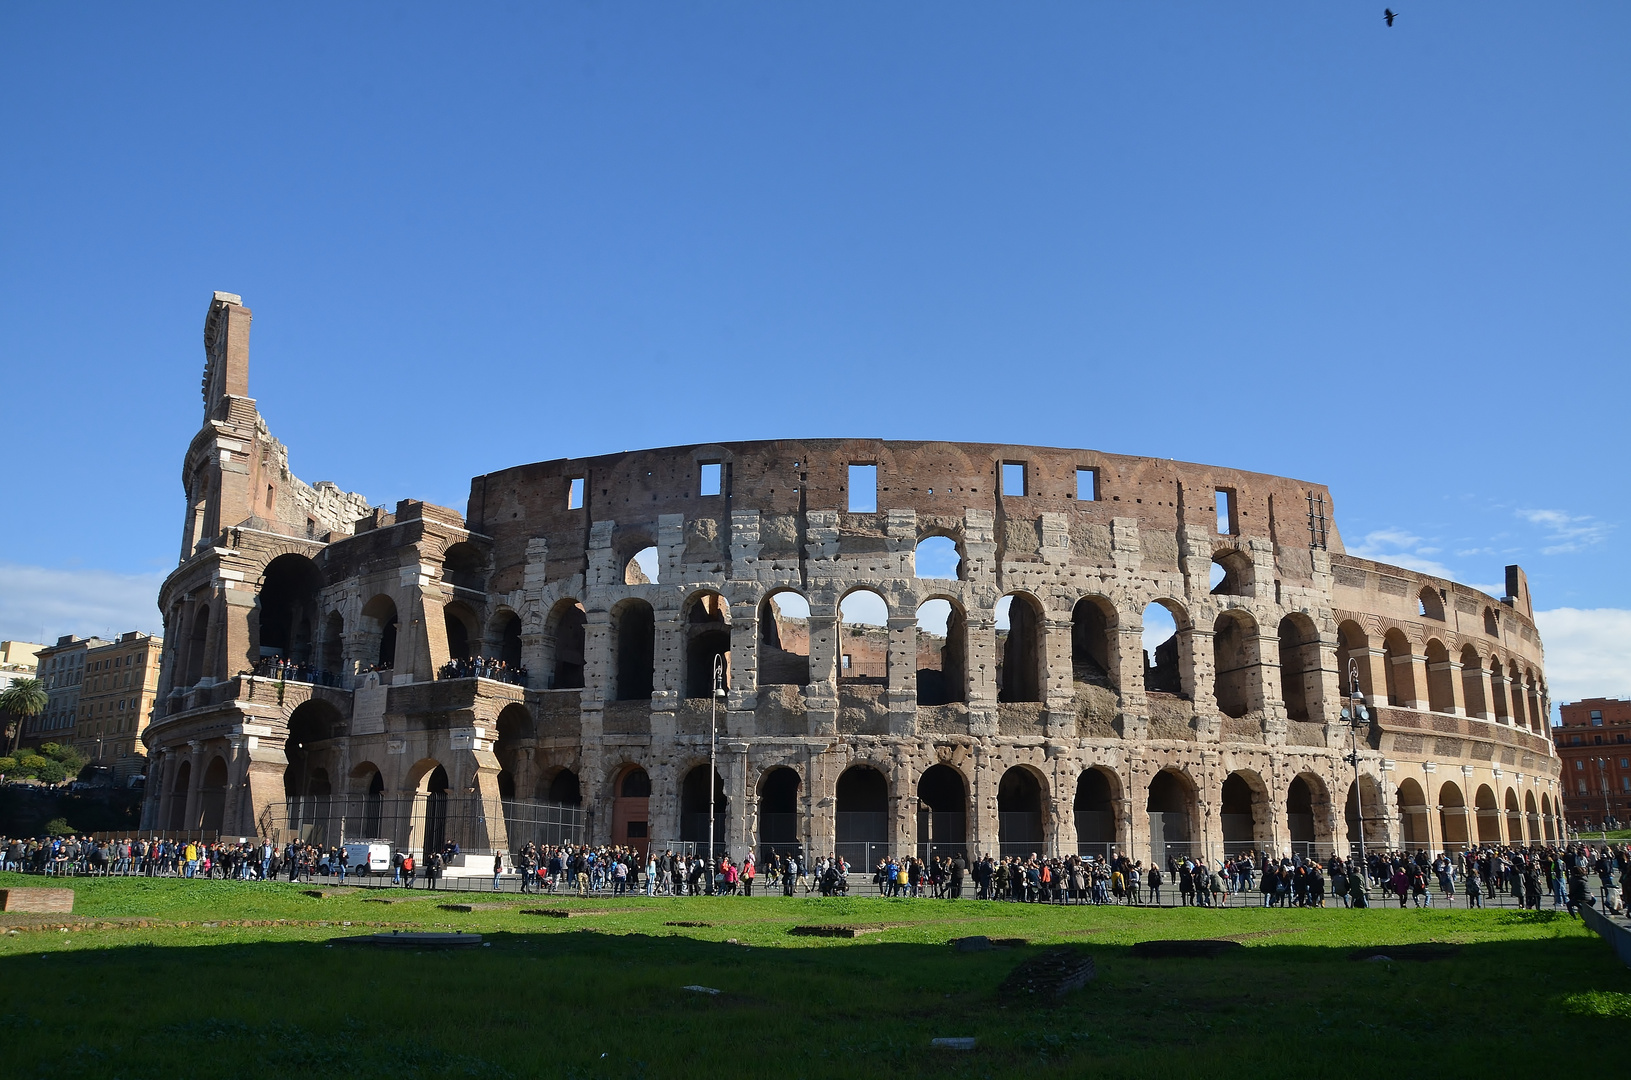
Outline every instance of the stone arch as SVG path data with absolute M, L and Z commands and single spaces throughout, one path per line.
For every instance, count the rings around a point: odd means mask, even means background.
M 512 702 L 501 710 L 496 720 L 496 737 L 493 748 L 500 770 L 496 781 L 501 799 L 516 799 L 518 791 L 525 790 L 525 760 L 522 754 L 523 748 L 536 742 L 536 726 L 530 710 L 521 702 Z
M 1507 678 L 1509 688 L 1512 724 L 1521 728 L 1528 727 L 1529 723 L 1523 685 L 1517 662 L 1513 660 L 1508 663 Z
M 1511 724 L 1510 700 L 1508 696 L 1503 665 L 1498 656 L 1491 654 L 1488 667 L 1488 678 L 1490 685 L 1490 696 L 1493 717 L 1499 722 L 1505 724 Z
M 661 565 L 660 551 L 655 545 L 647 544 L 630 556 L 624 563 L 624 583 L 629 585 L 659 584 Z
M 205 675 L 205 663 L 208 647 L 211 616 L 211 606 L 206 602 L 201 602 L 197 606 L 193 616 L 188 648 L 185 684 L 189 687 L 197 685 Z
M 914 576 L 919 579 L 942 579 L 965 580 L 967 560 L 958 538 L 946 532 L 935 532 L 924 535 L 918 542 L 914 554 Z
M 1534 792 L 1530 790 L 1524 794 L 1524 807 L 1526 819 L 1526 835 L 1531 845 L 1540 843 L 1544 834 L 1542 828 L 1540 810 Z
M 1531 730 L 1538 734 L 1544 734 L 1549 720 L 1542 712 L 1542 703 L 1535 673 L 1532 669 L 1525 669 L 1526 704 Z
M 1104 766 L 1090 766 L 1078 775 L 1073 804 L 1079 854 L 1089 854 L 1105 859 L 1116 844 L 1124 826 L 1117 809 L 1121 800 L 1120 780 L 1114 771 Z
M 344 617 L 340 611 L 336 610 L 330 612 L 324 620 L 317 664 L 320 670 L 332 674 L 342 673 L 345 667 L 344 650 Z
M 1262 709 L 1262 662 L 1258 623 L 1247 611 L 1229 608 L 1219 615 L 1214 625 L 1215 698 L 1218 709 L 1226 716 L 1240 718 Z
M 1046 652 L 1043 608 L 1039 600 L 1029 593 L 1013 591 L 999 599 L 996 609 L 999 626 L 997 633 L 999 659 L 997 673 L 999 703 L 1043 702 L 1046 683 Z M 1005 601 L 1007 628 L 1005 632 L 1000 626 Z
M 967 701 L 968 696 L 967 679 L 967 619 L 961 604 L 951 597 L 934 596 L 925 600 L 917 609 L 917 703 L 921 706 L 938 706 Z
M 1267 785 L 1256 771 L 1247 769 L 1238 769 L 1229 773 L 1222 785 L 1220 795 L 1220 819 L 1225 855 L 1237 855 L 1243 852 L 1274 853 L 1271 800 Z
M 415 816 L 418 827 L 419 848 L 423 858 L 443 848 L 448 838 L 449 805 L 451 798 L 451 781 L 445 766 L 433 760 L 434 767 L 422 773 L 422 778 L 414 787 L 416 798 L 423 797 L 423 806 Z
M 506 606 L 497 609 L 488 622 L 486 633 L 487 654 L 500 660 L 515 673 L 522 669 L 522 621 L 515 611 Z
M 1389 706 L 1409 707 L 1420 700 L 1415 683 L 1414 666 L 1414 656 L 1411 645 L 1402 631 L 1397 628 L 1391 628 L 1384 634 L 1383 645 L 1387 698 Z
M 1304 770 L 1292 778 L 1286 795 L 1287 830 L 1293 853 L 1315 858 L 1334 849 L 1335 838 L 1332 834 L 1330 822 L 1331 803 L 1330 792 L 1325 780 L 1315 772 Z
M 686 648 L 686 698 L 705 699 L 712 696 L 717 661 L 723 686 L 729 689 L 731 672 L 729 604 L 718 591 L 704 590 L 690 595 L 683 608 Z
M 277 657 L 304 664 L 313 662 L 312 647 L 319 615 L 318 598 L 324 586 L 323 574 L 314 562 L 303 554 L 287 553 L 271 560 L 263 570 L 257 593 L 257 651 L 253 659 Z
M 374 762 L 365 760 L 355 764 L 349 774 L 350 805 L 357 806 L 362 810 L 355 826 L 359 832 L 350 834 L 352 838 L 371 839 L 384 839 L 382 834 L 384 793 L 385 788 L 382 771 Z
M 449 660 L 462 660 L 470 658 L 478 652 L 481 638 L 477 616 L 465 602 L 456 600 L 442 605 Z
M 300 798 L 325 797 L 331 793 L 327 790 L 319 790 L 316 773 L 327 760 L 326 745 L 343 726 L 343 719 L 337 709 L 322 699 L 313 698 L 297 706 L 290 715 L 285 746 L 286 767 L 284 774 L 284 789 L 287 796 Z
M 1500 812 L 1494 790 L 1487 784 L 1482 784 L 1476 790 L 1474 799 L 1477 841 L 1479 845 L 1501 843 L 1501 829 Z
M 1493 607 L 1485 606 L 1483 610 L 1483 628 L 1486 635 L 1499 638 L 1499 622 Z
M 620 701 L 649 701 L 654 690 L 656 629 L 654 609 L 646 600 L 630 597 L 616 604 L 611 610 L 612 636 L 614 653 L 612 699 Z
M 1372 684 L 1372 671 L 1370 661 L 1370 639 L 1362 627 L 1352 620 L 1345 620 L 1337 627 L 1337 660 L 1340 690 L 1345 699 L 1352 693 L 1351 671 L 1358 670 L 1360 692 L 1369 701 L 1375 701 L 1375 690 Z
M 191 782 L 191 761 L 183 760 L 177 768 L 169 795 L 170 803 L 167 826 L 169 831 L 178 832 L 187 828 L 186 813 L 186 805 Z
M 1475 647 L 1470 644 L 1465 644 L 1460 652 L 1461 673 L 1464 707 L 1467 715 L 1487 717 L 1493 715 L 1485 691 L 1486 682 L 1481 659 Z
M 1214 552 L 1212 559 L 1213 568 L 1210 579 L 1210 591 L 1211 595 L 1246 597 L 1253 596 L 1255 588 L 1255 567 L 1249 555 L 1238 549 L 1226 548 Z
M 582 603 L 575 598 L 563 598 L 553 605 L 545 622 L 543 648 L 545 670 L 550 672 L 549 689 L 580 689 L 584 686 L 585 646 L 587 616 Z
M 489 562 L 487 554 L 473 542 L 463 541 L 449 545 L 442 558 L 442 580 L 457 589 L 462 589 L 485 597 L 486 591 L 486 577 Z
M 771 590 L 760 603 L 758 611 L 758 684 L 763 685 L 783 685 L 804 686 L 810 683 L 810 629 L 808 600 L 796 590 L 784 588 Z
M 1356 783 L 1349 783 L 1345 804 L 1344 820 L 1348 845 L 1351 852 L 1359 851 L 1362 833 L 1364 845 L 1369 849 L 1380 849 L 1387 845 L 1387 817 L 1383 791 L 1376 779 L 1368 774 L 1361 773 Z
M 1447 647 L 1438 638 L 1431 638 L 1425 643 L 1424 651 L 1427 673 L 1428 710 L 1436 712 L 1449 713 L 1455 710 L 1454 674 L 1450 667 L 1450 657 Z
M 1090 595 L 1078 599 L 1072 611 L 1071 652 L 1073 681 L 1119 690 L 1114 672 L 1117 666 L 1114 662 L 1116 652 L 1115 633 L 1118 623 L 1115 606 L 1104 596 Z
M 1525 840 L 1524 819 L 1516 791 L 1509 787 L 1505 793 L 1504 808 L 1507 839 L 1510 844 L 1522 845 Z
M 219 834 L 223 827 L 228 783 L 228 767 L 224 757 L 218 754 L 212 757 L 201 779 L 198 799 L 200 831 Z
M 635 763 L 625 763 L 613 774 L 611 786 L 612 801 L 611 841 L 613 845 L 634 849 L 643 859 L 648 851 L 651 838 L 649 834 L 649 811 L 652 786 L 649 775 L 643 767 Z
M 1192 845 L 1200 834 L 1199 821 L 1198 794 L 1193 778 L 1181 767 L 1169 766 L 1155 773 L 1148 787 L 1146 809 L 1149 818 L 1150 858 L 1160 866 L 1167 867 L 1169 858 L 1182 857 L 1192 853 Z
M 708 854 L 710 799 L 709 792 L 709 766 L 705 761 L 689 769 L 681 783 L 680 841 L 695 845 L 698 852 Z M 713 843 L 716 850 L 724 846 L 730 819 L 728 798 L 725 792 L 723 776 L 715 770 L 713 777 L 712 807 L 713 811 Z
M 889 636 L 887 625 L 890 612 L 887 600 L 873 588 L 857 586 L 848 589 L 841 595 L 838 606 L 838 679 L 840 683 L 885 686 L 888 678 Z
M 399 623 L 396 604 L 390 596 L 378 593 L 364 605 L 361 611 L 362 625 L 368 634 L 373 647 L 370 651 L 369 663 L 378 670 L 390 670 L 394 668 Z
M 1425 586 L 1418 592 L 1418 616 L 1442 622 L 1446 620 L 1443 599 L 1438 589 L 1432 586 Z
M 1469 831 L 1469 814 L 1460 785 L 1453 781 L 1445 781 L 1440 785 L 1438 793 L 1439 823 L 1439 833 L 1444 851 L 1467 847 L 1471 842 Z
M 1193 690 L 1192 677 L 1185 653 L 1189 647 L 1191 622 L 1187 611 L 1182 604 L 1169 598 L 1158 598 L 1144 607 L 1142 615 L 1143 639 L 1143 680 L 1146 694 L 1166 694 L 1192 701 Z
M 1407 777 L 1398 784 L 1396 795 L 1402 830 L 1402 842 L 1407 849 L 1419 850 L 1428 848 L 1430 843 L 1429 820 L 1429 811 L 1421 785 L 1413 778 Z
M 1557 840 L 1556 819 L 1553 810 L 1553 805 L 1549 795 L 1543 793 L 1541 800 L 1541 812 L 1545 842 L 1552 843 Z
M 879 857 L 889 853 L 891 792 L 887 775 L 868 762 L 851 764 L 840 776 L 835 786 L 835 816 L 837 852 L 853 865 L 870 869 Z
M 1000 778 L 998 787 L 999 849 L 1001 854 L 1025 856 L 1047 853 L 1047 843 L 1050 830 L 1047 809 L 1047 779 L 1035 769 L 1026 765 L 1016 765 L 1007 769 Z
M 934 859 L 960 854 L 967 858 L 969 790 L 967 777 L 958 769 L 944 762 L 936 762 L 920 775 L 917 785 L 918 810 L 917 817 L 918 854 L 921 858 Z
M 1308 615 L 1292 612 L 1280 621 L 1277 634 L 1281 692 L 1289 720 L 1310 721 L 1317 713 L 1322 693 L 1321 641 L 1318 630 Z
M 762 856 L 794 850 L 800 847 L 799 807 L 802 779 L 797 770 L 787 765 L 777 765 L 765 771 L 758 784 L 758 845 Z

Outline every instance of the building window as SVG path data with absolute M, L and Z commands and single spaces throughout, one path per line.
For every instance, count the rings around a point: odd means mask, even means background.
M 1578 758 L 1575 762 L 1576 771 L 1584 771 L 1584 761 Z
M 1016 497 L 1023 497 L 1026 493 L 1026 467 L 1024 462 L 1002 462 L 1000 476 L 1000 491 L 1003 496 Z
M 868 513 L 877 512 L 877 466 L 873 464 L 857 464 L 853 463 L 848 466 L 847 508 L 851 512 Z
M 1216 488 L 1215 492 L 1216 530 L 1219 535 L 1238 535 L 1238 520 L 1236 490 L 1227 488 Z
M 719 496 L 722 492 L 722 482 L 723 468 L 722 463 L 714 462 L 705 462 L 700 465 L 700 486 L 699 495 L 704 496 Z
M 567 505 L 568 511 L 583 508 L 585 484 L 585 478 L 581 477 L 569 479 L 569 485 Z
M 1587 795 L 1587 785 L 1585 780 L 1578 780 L 1578 795 Z
M 1591 710 L 1590 717 L 1591 726 L 1598 727 L 1603 726 L 1603 718 L 1601 710 Z

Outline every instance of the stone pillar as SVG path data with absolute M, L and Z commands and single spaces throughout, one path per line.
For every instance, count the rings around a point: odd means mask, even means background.
M 200 809 L 199 804 L 202 776 L 203 742 L 191 739 L 188 743 L 190 755 L 189 781 L 183 818 L 183 828 L 189 832 L 198 828 Z
M 1067 610 L 1062 619 L 1055 613 L 1044 614 L 1043 623 L 1043 651 L 1045 664 L 1043 694 L 1045 705 L 1045 731 L 1051 737 L 1072 738 L 1076 735 L 1075 697 L 1072 650 L 1072 613 Z
M 837 606 L 828 592 L 819 599 L 810 598 L 809 635 L 810 682 L 805 690 L 807 721 L 811 735 L 835 735 L 837 731 L 838 700 L 837 685 Z
M 1414 653 L 1413 649 L 1410 655 L 1392 658 L 1390 662 L 1394 665 L 1395 683 L 1399 691 L 1401 707 L 1419 710 L 1424 710 L 1428 707 L 1425 699 L 1427 670 L 1425 657 Z
M 720 773 L 728 799 L 725 851 L 727 856 L 738 862 L 753 848 L 754 837 L 750 828 L 750 809 L 755 801 L 752 790 L 752 779 L 748 765 L 749 742 L 743 741 L 729 741 L 721 744 L 722 757 Z
M 1437 678 L 1442 683 L 1448 683 L 1449 701 L 1446 711 L 1453 715 L 1466 716 L 1466 700 L 1462 677 L 1462 665 L 1454 660 L 1428 665 L 1428 679 Z
M 843 756 L 840 750 L 824 748 L 812 744 L 807 746 L 807 782 L 809 810 L 807 836 L 806 861 L 832 854 L 836 848 L 836 780 L 842 769 Z
M 891 614 L 888 619 L 887 700 L 889 716 L 889 731 L 892 736 L 910 737 L 916 735 L 917 725 L 916 709 L 917 693 L 917 627 L 915 615 L 899 615 Z
M 993 613 L 995 601 L 987 595 L 980 597 L 966 614 L 967 671 L 970 732 L 974 737 L 995 736 L 997 732 L 998 699 L 996 633 Z
M 1186 628 L 1180 628 L 1178 632 L 1181 685 L 1190 696 L 1194 713 L 1205 726 L 1198 733 L 1202 741 L 1218 741 L 1221 736 L 1221 712 L 1218 708 L 1216 697 L 1216 671 L 1214 653 L 1214 632 L 1210 629 L 1203 629 L 1193 626 Z
M 890 833 L 891 851 L 898 856 L 906 856 L 914 852 L 918 805 L 918 798 L 910 760 L 898 748 L 894 755 L 888 779 L 890 792 L 889 808 L 891 829 Z
M 973 748 L 974 760 L 974 773 L 971 794 L 971 812 L 967 823 L 970 845 L 976 855 L 997 854 L 999 850 L 999 823 L 997 805 L 997 791 L 999 776 L 995 775 L 988 751 L 984 745 L 976 743 Z

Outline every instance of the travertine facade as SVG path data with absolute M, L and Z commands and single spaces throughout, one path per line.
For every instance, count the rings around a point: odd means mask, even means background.
M 1324 486 L 1235 470 L 1058 448 L 864 440 L 758 442 L 673 448 L 526 465 L 474 478 L 466 514 L 409 500 L 388 514 L 328 485 L 299 485 L 248 397 L 248 310 L 219 293 L 209 313 L 206 424 L 189 450 L 182 480 L 191 500 L 182 562 L 160 593 L 167 632 L 162 718 L 151 728 L 148 826 L 252 833 L 295 818 L 284 798 L 330 800 L 419 796 L 485 806 L 458 826 L 466 849 L 510 845 L 498 798 L 583 803 L 590 840 L 699 840 L 706 825 L 711 673 L 719 656 L 729 687 L 719 704 L 719 828 L 732 852 L 774 842 L 865 856 L 887 848 L 1094 850 L 1113 844 L 1143 859 L 1175 850 L 1327 848 L 1357 841 L 1356 785 L 1369 842 L 1439 847 L 1481 838 L 1545 839 L 1556 830 L 1557 784 L 1540 644 L 1522 570 L 1508 567 L 1508 598 L 1344 554 Z M 527 684 L 436 676 L 449 659 L 476 653 L 526 668 Z M 1372 714 L 1359 736 L 1357 786 L 1341 711 L 1351 670 Z M 886 627 L 847 626 L 839 612 L 858 589 L 880 596 Z M 274 654 L 319 670 L 301 683 L 240 675 Z M 919 544 L 955 544 L 946 577 L 918 577 Z M 1144 627 L 1162 609 L 1177 633 L 1145 655 Z M 1480 813 L 1484 789 L 1527 808 L 1520 819 Z M 437 828 L 404 821 L 393 838 L 416 847 Z

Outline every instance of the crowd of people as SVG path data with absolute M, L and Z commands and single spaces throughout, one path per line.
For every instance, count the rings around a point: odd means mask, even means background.
M 254 676 L 271 680 L 306 683 L 330 686 L 340 686 L 340 676 L 336 673 L 325 671 L 311 664 L 289 660 L 279 657 L 265 657 L 250 670 Z
M 437 678 L 442 680 L 470 678 L 483 678 L 523 686 L 528 685 L 528 670 L 522 665 L 511 665 L 505 661 L 483 656 L 471 656 L 450 661 L 438 670 Z
M 1538 847 L 1485 846 L 1452 853 L 1370 851 L 1364 860 L 1334 854 L 1323 860 L 1245 852 L 1208 864 L 1174 855 L 1163 866 L 1121 856 L 962 856 L 881 858 L 871 870 L 870 883 L 880 896 L 1042 903 L 1099 905 L 1323 907 L 1330 901 L 1352 909 L 1396 902 L 1399 907 L 1482 906 L 1507 899 L 1520 908 L 1539 910 L 1545 902 L 1574 914 L 1588 903 L 1610 912 L 1631 910 L 1631 845 L 1576 843 Z M 849 895 L 856 870 L 839 855 L 808 860 L 797 850 L 709 860 L 691 851 L 638 851 L 632 847 L 528 844 L 509 855 L 493 856 L 492 888 L 498 892 L 517 879 L 520 891 L 572 895 L 752 895 L 757 884 L 763 893 Z M 0 838 L 0 870 L 58 876 L 137 876 L 243 880 L 334 881 L 371 872 L 364 861 L 352 866 L 346 846 L 260 840 L 212 842 L 184 839 L 109 839 L 70 837 Z M 393 886 L 436 888 L 460 850 L 451 840 L 441 849 L 416 858 L 412 851 L 392 851 L 389 872 Z

